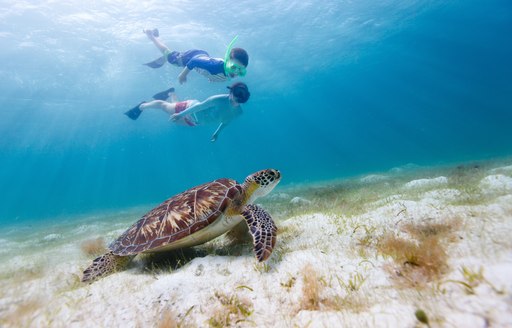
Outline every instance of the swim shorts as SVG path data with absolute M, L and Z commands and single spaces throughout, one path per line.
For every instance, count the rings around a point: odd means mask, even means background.
M 188 102 L 186 101 L 182 101 L 184 102 L 177 102 L 175 105 L 175 113 L 179 113 L 183 111 L 188 108 Z M 185 116 L 184 115 L 183 119 L 186 124 L 190 126 L 194 126 L 196 125 L 189 117 Z
M 186 66 L 189 61 L 193 58 L 200 55 L 209 57 L 209 54 L 205 51 L 203 50 L 193 49 L 183 52 L 173 51 L 168 54 L 167 56 L 167 60 L 170 64 L 182 67 Z

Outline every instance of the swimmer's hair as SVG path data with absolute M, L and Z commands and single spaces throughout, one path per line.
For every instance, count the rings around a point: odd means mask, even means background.
M 230 93 L 231 93 L 238 103 L 245 103 L 249 100 L 250 96 L 250 93 L 246 84 L 242 82 L 237 82 L 226 88 L 230 89 Z
M 248 66 L 249 57 L 247 52 L 244 49 L 240 48 L 233 48 L 230 53 L 230 58 L 236 59 L 242 64 L 246 67 Z

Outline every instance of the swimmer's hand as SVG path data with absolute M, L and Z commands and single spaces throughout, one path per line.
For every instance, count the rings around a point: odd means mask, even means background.
M 180 84 L 184 84 L 187 80 L 187 79 L 186 75 L 182 74 L 181 73 L 178 77 L 178 80 Z
M 187 80 L 187 76 L 190 71 L 186 66 L 179 75 L 178 78 L 179 83 L 182 84 L 186 82 Z

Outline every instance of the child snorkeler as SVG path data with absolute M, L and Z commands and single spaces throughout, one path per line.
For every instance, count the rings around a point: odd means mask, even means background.
M 171 115 L 170 120 L 177 124 L 187 126 L 194 126 L 212 123 L 220 123 L 211 138 L 212 143 L 216 141 L 220 132 L 234 119 L 243 113 L 240 104 L 247 102 L 250 96 L 250 93 L 246 84 L 238 81 L 227 88 L 230 90 L 229 94 L 214 95 L 201 102 L 197 100 L 192 100 L 178 101 L 173 88 L 156 94 L 152 97 L 157 100 L 147 102 L 143 102 L 125 113 L 131 120 L 136 120 L 143 111 L 154 108 L 158 108 Z M 170 102 L 166 100 L 168 95 Z
M 238 76 L 245 76 L 249 58 L 247 52 L 241 48 L 232 48 L 237 38 L 236 36 L 228 47 L 225 58 L 212 58 L 205 50 L 194 49 L 183 52 L 172 51 L 158 39 L 159 33 L 157 29 L 143 31 L 147 36 L 163 54 L 163 56 L 146 64 L 144 64 L 152 68 L 158 68 L 164 65 L 166 61 L 173 65 L 184 68 L 177 78 L 180 84 L 186 83 L 187 76 L 191 70 L 195 70 L 206 77 L 212 82 L 222 82 Z

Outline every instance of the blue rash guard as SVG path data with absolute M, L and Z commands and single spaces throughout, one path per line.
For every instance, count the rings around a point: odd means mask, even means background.
M 208 78 L 212 82 L 222 82 L 228 79 L 224 70 L 224 60 L 219 58 L 212 58 L 205 50 L 187 50 L 189 51 L 181 52 L 173 51 L 167 55 L 167 61 L 171 64 L 182 67 L 186 67 L 190 70 L 195 70 L 202 75 Z

